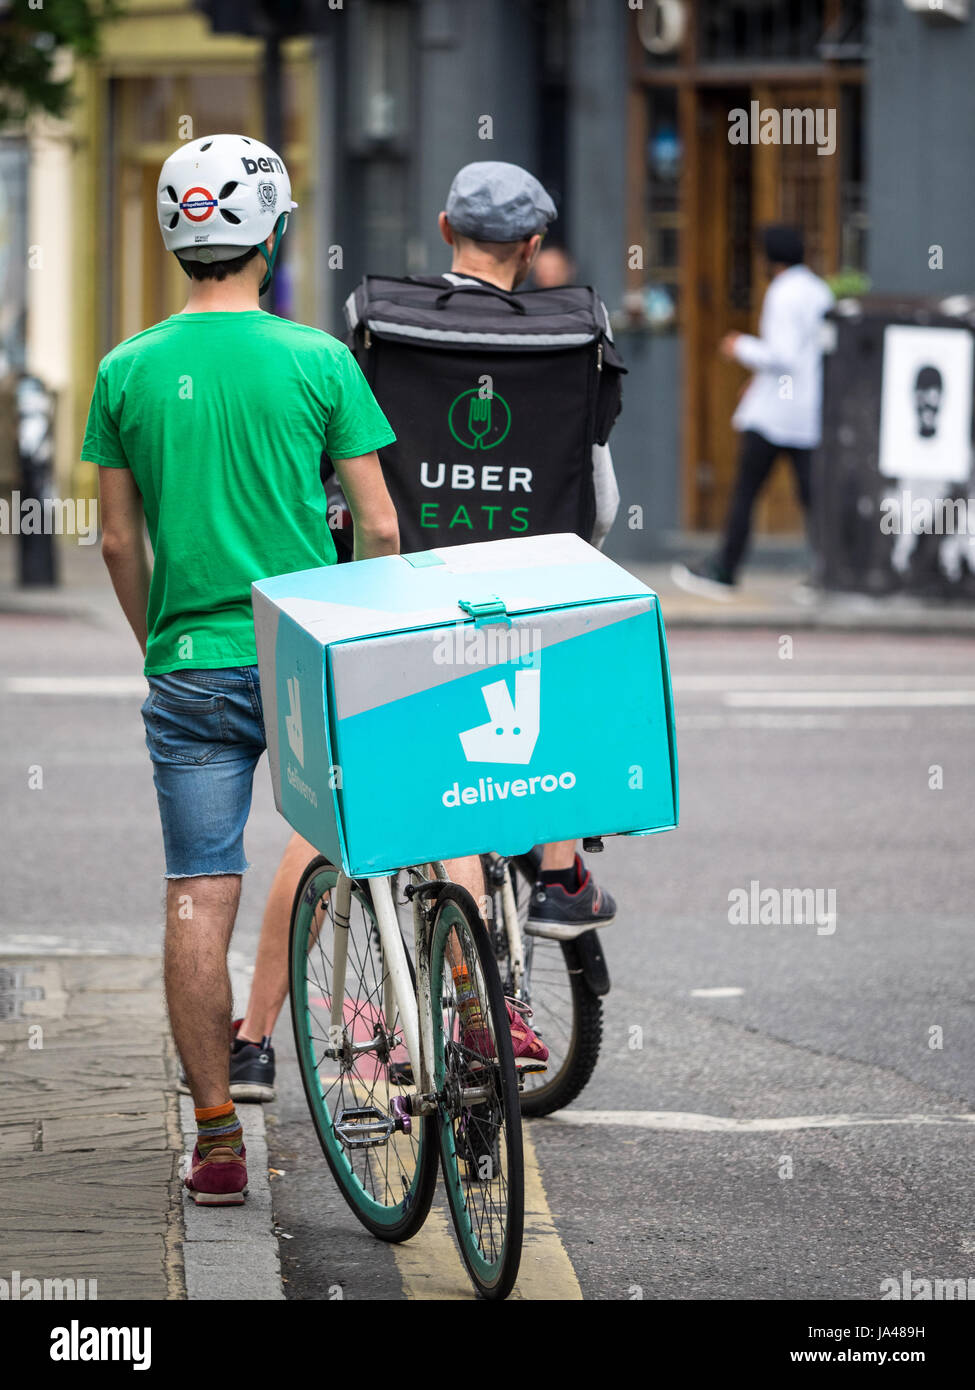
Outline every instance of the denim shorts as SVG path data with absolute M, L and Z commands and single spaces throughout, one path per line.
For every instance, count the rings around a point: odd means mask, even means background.
M 162 825 L 167 878 L 242 874 L 249 866 L 244 854 L 243 833 L 250 809 L 254 769 L 266 745 L 257 666 L 220 669 L 191 669 L 147 677 L 150 691 L 142 710 Z

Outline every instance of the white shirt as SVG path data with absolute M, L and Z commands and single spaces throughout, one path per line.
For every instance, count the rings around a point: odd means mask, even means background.
M 759 324 L 759 336 L 739 335 L 734 348 L 734 358 L 755 373 L 731 420 L 737 431 L 754 430 L 776 445 L 815 448 L 821 439 L 822 357 L 823 346 L 822 317 L 834 300 L 828 285 L 803 264 L 786 268 L 774 277 L 764 297 Z

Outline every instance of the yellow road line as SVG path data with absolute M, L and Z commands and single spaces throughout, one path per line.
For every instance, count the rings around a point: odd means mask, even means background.
M 528 1123 L 523 1126 L 525 1171 L 525 1228 L 522 1258 L 516 1286 L 510 1297 L 515 1300 L 540 1301 L 544 1300 L 581 1301 L 583 1296 L 571 1262 L 558 1234 L 547 1200 Z M 442 1188 L 421 1232 L 411 1240 L 393 1247 L 405 1298 L 412 1300 L 460 1300 L 475 1297 L 454 1240 Z

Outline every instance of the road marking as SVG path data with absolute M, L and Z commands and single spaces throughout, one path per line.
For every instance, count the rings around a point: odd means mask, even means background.
M 723 693 L 730 690 L 751 691 L 785 691 L 799 687 L 811 689 L 891 690 L 898 689 L 919 691 L 934 690 L 957 685 L 959 673 L 949 673 L 928 675 L 914 674 L 836 672 L 832 675 L 805 673 L 801 675 L 728 673 L 722 674 L 687 674 L 674 676 L 672 682 L 674 693 Z M 965 672 L 961 679 L 969 678 L 969 673 Z
M 523 1128 L 525 1174 L 525 1224 L 522 1256 L 517 1281 L 508 1301 L 581 1301 L 583 1295 L 569 1257 L 560 1239 L 549 1207 L 533 1142 L 526 1123 Z M 435 1203 L 421 1231 L 411 1240 L 393 1247 L 405 1298 L 412 1300 L 455 1300 L 472 1298 L 474 1294 L 452 1235 L 446 1202 L 441 1196 Z
M 96 696 L 126 697 L 138 695 L 145 697 L 148 688 L 145 676 L 125 675 L 103 676 L 89 676 L 8 677 L 1 682 L 4 693 L 23 695 Z
M 742 996 L 745 990 L 741 987 L 732 987 L 717 987 L 692 989 L 690 992 L 691 997 L 706 998 L 720 998 Z
M 904 730 L 912 728 L 912 716 L 908 714 L 885 714 L 861 715 L 854 720 L 844 714 L 779 713 L 691 714 L 682 711 L 677 714 L 678 731 L 722 729 L 730 728 L 748 730 L 778 731 L 819 730 L 842 731 L 853 728 L 860 732 L 867 730 Z
M 569 1110 L 555 1113 L 549 1119 L 554 1122 L 572 1125 L 604 1125 L 656 1130 L 733 1133 L 757 1133 L 809 1129 L 827 1129 L 866 1126 L 914 1126 L 975 1125 L 975 1113 L 913 1114 L 889 1116 L 866 1114 L 845 1114 L 772 1118 L 738 1119 L 687 1112 L 659 1112 L 647 1111 Z
M 727 691 L 723 696 L 723 704 L 736 708 L 775 708 L 817 707 L 824 708 L 926 707 L 958 707 L 975 705 L 975 690 L 948 689 L 944 690 L 855 690 Z

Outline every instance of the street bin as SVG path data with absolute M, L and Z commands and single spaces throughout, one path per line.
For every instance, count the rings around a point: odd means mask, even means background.
M 895 300 L 875 298 L 842 301 L 826 315 L 828 341 L 824 364 L 822 447 L 815 461 L 811 534 L 817 557 L 817 576 L 824 590 L 883 595 L 901 592 L 939 600 L 975 601 L 975 486 L 972 481 L 975 366 L 975 318 L 971 300 L 950 301 Z

